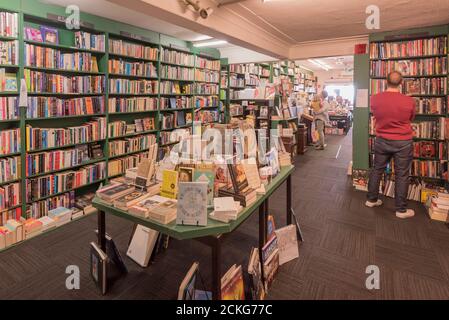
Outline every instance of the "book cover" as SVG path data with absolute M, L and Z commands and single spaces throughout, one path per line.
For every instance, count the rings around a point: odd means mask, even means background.
M 195 169 L 193 177 L 193 181 L 196 182 L 206 182 L 208 183 L 207 192 L 208 200 L 207 204 L 209 208 L 213 207 L 214 195 L 214 185 L 215 175 L 212 169 Z
M 42 26 L 41 25 L 40 30 L 42 36 L 43 42 L 55 44 L 59 44 L 59 34 L 58 29 L 46 26 Z
M 101 250 L 97 244 L 91 241 L 90 260 L 90 270 L 91 276 L 94 281 L 102 294 L 106 294 L 107 288 L 107 256 L 105 252 Z
M 179 185 L 179 191 L 176 223 L 182 225 L 186 225 L 207 226 L 207 199 L 208 201 L 207 193 L 208 183 L 202 182 L 181 182 Z
M 243 276 L 242 267 L 238 266 L 233 272 L 233 273 L 228 275 L 227 279 L 224 282 L 222 278 L 221 297 L 222 300 L 245 300 L 245 296 Z
M 178 300 L 194 300 L 195 298 L 195 293 L 196 289 L 195 288 L 197 277 L 197 275 L 199 271 L 199 264 L 198 262 L 194 262 L 181 283 L 178 292 Z
M 278 240 L 279 258 L 279 265 L 282 265 L 286 263 L 299 257 L 298 243 L 297 239 L 296 226 L 294 225 L 289 225 L 275 231 L 276 236 Z
M 244 168 L 242 164 L 228 164 L 228 169 L 229 173 L 235 193 L 240 193 L 247 189 L 249 186 L 248 181 L 245 174 Z
M 168 197 L 166 198 L 176 199 L 178 190 L 178 172 L 174 170 L 163 170 L 162 175 L 161 196 Z

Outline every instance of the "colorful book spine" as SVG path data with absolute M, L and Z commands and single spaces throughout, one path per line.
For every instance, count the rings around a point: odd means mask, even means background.
M 110 113 L 138 112 L 144 111 L 148 111 L 157 110 L 158 102 L 158 98 L 148 97 L 138 97 L 136 98 L 109 98 L 108 108 Z
M 18 97 L 0 97 L 0 121 L 5 120 L 17 120 L 19 117 Z
M 180 65 L 193 67 L 195 63 L 195 61 L 194 56 L 188 53 L 181 52 L 167 49 L 166 48 L 162 48 L 161 55 L 161 62 Z
M 372 77 L 386 77 L 390 72 L 395 71 L 400 71 L 403 76 L 420 76 L 439 75 L 443 75 L 447 74 L 447 57 L 440 58 L 434 58 L 415 60 L 406 60 L 390 61 L 376 60 L 370 62 L 371 66 L 370 67 Z
M 415 98 L 416 112 L 416 114 L 432 114 L 445 115 L 447 112 L 447 99 L 445 98 Z
M 16 220 L 20 220 L 22 215 L 22 208 L 20 207 L 10 210 L 0 211 L 0 226 L 2 226 L 6 224 L 8 220 L 12 220 L 10 219 Z
M 151 62 L 130 62 L 122 60 L 110 59 L 108 63 L 109 69 L 109 73 L 117 75 L 123 75 L 144 77 L 153 78 L 157 78 L 157 69 L 155 65 Z
M 420 39 L 411 41 L 389 42 L 375 42 L 370 44 L 370 59 L 386 59 L 408 57 L 415 57 L 437 55 L 447 55 L 447 36 L 443 36 L 429 39 Z
M 20 130 L 18 127 L 17 129 L 13 129 L 5 130 L 0 131 L 0 155 L 6 155 L 20 152 L 21 139 L 20 134 Z
M 140 80 L 118 79 L 109 79 L 109 87 L 110 93 L 117 94 L 158 94 L 158 81 L 154 80 Z
M 86 123 L 80 126 L 65 128 L 34 128 L 29 125 L 26 127 L 27 141 L 27 151 L 37 151 L 44 149 L 76 144 L 80 144 L 102 140 L 106 139 L 106 118 L 103 117 L 99 118 L 93 118 L 92 121 Z
M 97 51 L 102 52 L 106 51 L 105 50 L 105 35 L 99 34 L 92 34 L 88 32 L 82 31 L 79 31 L 75 32 L 75 45 L 77 48 Z
M 194 81 L 195 77 L 194 69 L 190 68 L 186 68 L 177 66 L 164 65 L 166 66 L 161 66 L 160 71 L 160 77 L 166 79 L 178 80 L 189 81 Z
M 198 96 L 196 97 L 195 98 L 195 108 L 212 108 L 219 107 L 220 103 L 218 96 L 208 96 L 204 97 Z
M 195 114 L 195 121 L 199 121 L 203 123 L 204 124 L 218 122 L 219 120 L 219 111 L 215 110 L 203 110 Z
M 197 56 L 196 59 L 196 68 L 199 68 L 212 70 L 219 71 L 221 67 L 220 60 L 212 60 L 204 58 Z
M 8 158 L 0 158 L 0 183 L 3 183 L 15 180 L 20 178 L 21 174 L 21 161 L 20 157 L 10 157 Z
M 174 97 L 170 98 L 162 97 L 160 99 L 160 109 L 162 110 L 179 109 L 187 109 L 191 108 L 195 105 L 195 101 L 194 97 L 189 97 L 182 96 L 178 97 Z
M 58 208 L 58 207 L 71 208 L 75 206 L 75 191 L 70 191 L 70 192 L 43 200 L 34 202 L 32 204 L 28 205 L 26 213 L 27 219 L 32 218 L 37 219 L 47 215 L 49 211 Z
M 140 45 L 125 41 L 121 40 L 109 39 L 109 52 L 115 54 L 125 56 L 150 60 L 154 60 L 154 61 L 158 60 L 158 56 L 159 50 L 153 47 Z
M 202 69 L 196 69 L 195 72 L 195 81 L 203 82 L 216 83 L 218 84 L 220 81 L 220 73 L 217 71 L 213 71 Z
M 447 78 L 443 77 L 434 78 L 404 79 L 401 88 L 401 92 L 408 95 L 412 96 L 421 95 L 447 95 Z M 387 81 L 384 79 L 371 79 L 371 95 L 383 92 L 387 89 Z
M 149 149 L 150 143 L 155 141 L 155 135 L 144 135 L 142 136 L 138 136 L 130 138 L 127 138 L 123 140 L 116 140 L 109 142 L 109 157 L 113 157 L 133 152 L 144 151 Z
M 89 184 L 103 180 L 105 177 L 106 162 L 100 162 L 79 169 L 75 171 L 70 171 L 31 179 L 27 179 L 27 201 L 30 202 L 40 200 L 40 198 L 46 197 L 77 188 Z
M 13 40 L 15 41 L 1 41 L 0 44 L 0 64 L 3 65 L 18 65 L 19 63 L 19 44 L 17 40 Z
M 178 95 L 185 94 L 193 94 L 194 92 L 194 88 L 195 88 L 194 84 L 180 84 L 179 82 L 167 81 L 161 81 L 160 86 L 161 94 L 180 94 Z
M 214 94 L 218 95 L 219 91 L 219 86 L 218 84 L 202 83 L 195 83 L 195 94 Z
M 58 117 L 84 115 L 97 115 L 105 113 L 105 100 L 103 96 L 96 97 L 87 97 L 71 99 L 61 99 L 54 97 L 28 97 L 27 118 L 39 118 Z
M 71 77 L 62 75 L 36 71 L 25 69 L 24 73 L 28 91 L 31 93 L 50 93 L 73 94 L 100 94 L 104 93 L 105 81 L 105 76 L 75 76 Z
M 1 187 L 0 188 L 0 211 L 3 211 L 10 208 L 17 206 L 20 204 L 20 183 L 12 183 L 14 184 L 5 185 Z
M 109 177 L 112 177 L 123 174 L 125 173 L 127 169 L 133 168 L 137 166 L 144 158 L 148 158 L 148 154 L 149 153 L 145 152 L 140 154 L 128 156 L 122 158 L 111 160 L 108 163 L 108 173 Z
M 5 37 L 18 37 L 18 15 L 17 13 L 5 12 L 0 12 L 0 36 Z
M 25 65 L 29 67 L 34 67 L 56 69 L 75 71 L 92 72 L 98 72 L 98 63 L 96 57 L 90 53 L 84 52 L 66 53 L 56 49 L 29 44 L 25 44 Z

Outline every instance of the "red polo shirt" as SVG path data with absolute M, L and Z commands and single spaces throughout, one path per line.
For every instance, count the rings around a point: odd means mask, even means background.
M 411 123 L 415 116 L 415 102 L 413 98 L 407 96 L 397 92 L 384 92 L 371 97 L 371 110 L 375 118 L 376 124 L 376 136 L 389 140 L 411 140 L 413 137 L 413 131 L 411 125 Z

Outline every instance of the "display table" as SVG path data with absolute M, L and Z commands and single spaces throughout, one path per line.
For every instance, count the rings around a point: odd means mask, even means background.
M 329 120 L 331 123 L 335 123 L 335 128 L 339 129 L 343 129 L 343 133 L 346 134 L 348 133 L 351 127 L 352 123 L 351 114 L 349 113 L 346 115 L 329 115 Z
M 209 246 L 212 250 L 212 294 L 214 300 L 219 300 L 221 291 L 221 248 L 223 240 L 234 231 L 259 208 L 259 250 L 261 250 L 267 239 L 267 227 L 268 213 L 266 209 L 268 198 L 285 182 L 287 182 L 287 201 L 286 205 L 287 213 L 287 224 L 292 224 L 294 219 L 297 226 L 298 239 L 303 241 L 301 231 L 292 207 L 292 198 L 291 175 L 294 170 L 294 166 L 282 168 L 280 173 L 276 176 L 266 188 L 266 194 L 257 197 L 257 201 L 250 206 L 244 209 L 236 220 L 228 223 L 222 223 L 208 218 L 208 225 L 204 227 L 177 225 L 175 221 L 167 225 L 161 224 L 152 220 L 132 215 L 126 211 L 118 209 L 96 197 L 93 201 L 93 206 L 98 209 L 98 242 L 103 251 L 105 251 L 106 241 L 105 237 L 106 227 L 106 223 L 105 214 L 111 214 L 129 220 L 141 225 L 155 230 L 174 238 L 178 240 L 195 239 Z

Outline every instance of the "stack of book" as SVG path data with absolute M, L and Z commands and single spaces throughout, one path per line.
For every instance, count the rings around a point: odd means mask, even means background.
M 224 187 L 219 189 L 219 197 L 233 197 L 237 202 L 238 200 L 243 207 L 248 207 L 257 200 L 257 194 L 255 190 L 249 187 L 248 181 L 242 164 L 228 164 L 228 171 L 231 178 L 232 184 L 230 187 Z
M 66 224 L 72 220 L 72 210 L 63 207 L 59 207 L 57 208 L 49 211 L 48 213 L 48 217 L 53 220 L 55 221 L 56 227 L 59 227 L 65 224 Z
M 214 211 L 209 214 L 210 218 L 222 222 L 227 223 L 233 220 L 236 220 L 240 212 L 242 211 L 243 207 L 241 206 L 239 201 L 235 201 L 233 197 L 221 197 L 217 198 L 214 198 Z
M 129 208 L 129 213 L 148 219 L 150 219 L 162 224 L 168 224 L 176 219 L 177 209 L 177 200 L 168 198 L 157 195 L 154 195 L 146 199 L 137 203 L 136 205 Z M 159 192 L 159 189 L 156 191 Z
M 446 193 L 438 192 L 436 195 L 429 197 L 427 204 L 428 210 L 429 215 L 431 219 L 439 221 L 449 223 L 449 195 Z

